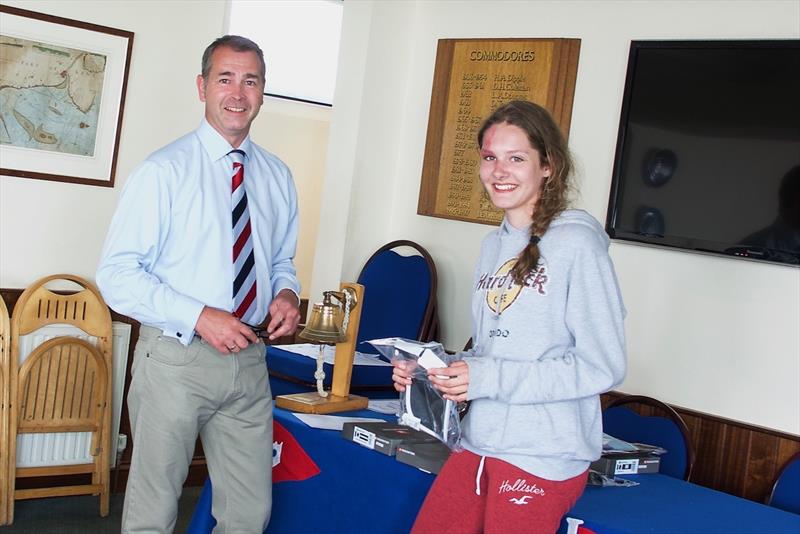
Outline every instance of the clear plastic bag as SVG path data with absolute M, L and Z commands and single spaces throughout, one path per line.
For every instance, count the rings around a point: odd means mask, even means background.
M 456 402 L 444 399 L 441 393 L 433 386 L 428 378 L 428 369 L 446 367 L 451 363 L 458 360 L 461 356 L 448 354 L 439 342 L 422 342 L 394 337 L 366 341 L 371 344 L 386 358 L 391 362 L 400 361 L 410 362 L 409 368 L 412 382 L 400 396 L 401 411 L 398 419 L 399 423 L 427 433 L 443 442 L 452 450 L 460 450 L 460 440 L 461 434 L 460 421 Z

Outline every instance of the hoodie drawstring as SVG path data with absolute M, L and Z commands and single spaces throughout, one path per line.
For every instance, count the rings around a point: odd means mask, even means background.
M 480 481 L 481 477 L 484 467 L 485 460 L 485 456 L 481 456 L 480 462 L 478 468 L 476 476 L 476 490 L 475 488 L 476 495 L 481 495 L 480 490 Z

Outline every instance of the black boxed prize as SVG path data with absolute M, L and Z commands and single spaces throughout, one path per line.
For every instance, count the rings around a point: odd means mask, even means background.
M 390 456 L 394 456 L 398 445 L 402 444 L 438 441 L 434 437 L 425 433 L 397 423 L 387 422 L 349 422 L 343 424 L 342 436 L 346 439 L 368 448 Z
M 396 452 L 396 460 L 403 463 L 410 465 L 429 473 L 438 474 L 451 452 L 451 450 L 442 442 L 437 440 L 433 442 L 405 443 L 398 445 Z
M 630 453 L 606 453 L 599 459 L 593 462 L 590 467 L 593 470 L 605 475 L 647 474 L 656 473 L 659 471 L 660 460 L 659 456 L 652 454 Z

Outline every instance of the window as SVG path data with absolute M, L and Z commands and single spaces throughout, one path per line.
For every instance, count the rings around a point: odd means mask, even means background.
M 343 4 L 341 0 L 297 0 L 291 1 L 269 0 L 231 0 L 228 33 L 242 35 L 256 42 L 264 52 L 267 71 L 265 95 L 330 106 L 333 101 L 341 27 Z

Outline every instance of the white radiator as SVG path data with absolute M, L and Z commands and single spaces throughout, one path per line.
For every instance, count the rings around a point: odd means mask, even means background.
M 90 463 L 94 460 L 90 454 L 91 432 L 65 432 L 63 433 L 35 433 L 21 434 L 17 436 L 17 467 L 33 467 Z M 130 339 L 131 325 L 115 321 L 112 325 L 112 410 L 111 414 L 112 424 L 110 435 L 110 465 L 115 467 L 117 445 Z M 19 360 L 20 366 L 33 350 L 47 340 L 60 336 L 72 336 L 86 340 L 93 344 L 98 343 L 96 338 L 71 325 L 53 324 L 41 328 L 28 335 L 19 337 Z

